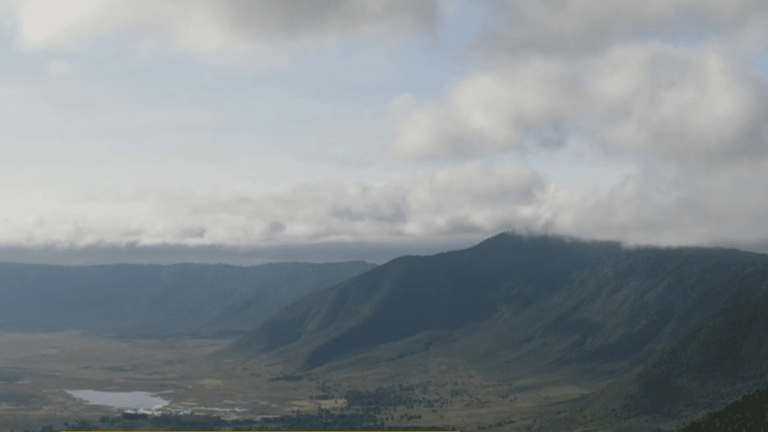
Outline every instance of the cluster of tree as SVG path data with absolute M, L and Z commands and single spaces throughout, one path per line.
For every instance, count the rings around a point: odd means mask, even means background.
M 313 414 L 303 413 L 298 413 L 293 415 L 268 418 L 262 418 L 260 426 L 265 426 L 260 430 L 380 430 L 385 427 L 383 421 L 373 414 L 368 412 L 356 413 L 335 413 L 328 410 L 318 409 L 317 413 Z
M 499 420 L 493 423 L 487 424 L 488 425 L 482 424 L 478 425 L 477 428 L 479 430 L 485 430 L 494 428 L 501 427 L 516 423 L 516 419 L 508 418 L 506 419 Z
M 269 378 L 268 382 L 283 381 L 300 381 L 306 378 L 302 375 L 280 375 L 273 377 Z
M 339 413 L 319 408 L 315 414 L 303 413 L 262 419 L 250 429 L 234 429 L 238 430 L 454 430 L 453 428 L 445 426 L 389 426 L 379 417 L 369 410 L 364 410 L 360 412 L 346 412 Z
M 258 423 L 254 420 L 243 419 L 239 420 L 226 420 L 216 416 L 182 415 L 163 414 L 158 416 L 153 415 L 130 413 L 123 413 L 118 416 L 102 416 L 98 422 L 90 422 L 82 418 L 73 423 L 65 422 L 62 428 L 57 430 L 68 431 L 105 430 L 206 430 L 237 430 L 233 428 L 250 427 L 248 426 Z M 49 432 L 44 426 L 39 432 Z
M 99 430 L 163 430 L 167 431 L 218 430 L 244 431 L 287 430 L 450 430 L 455 429 L 445 426 L 387 426 L 382 419 L 369 410 L 363 410 L 359 412 L 344 412 L 340 413 L 319 409 L 315 414 L 304 413 L 264 418 L 257 420 L 224 420 L 217 416 L 173 415 L 166 414 L 158 416 L 126 413 L 119 416 L 103 416 L 96 422 L 80 419 L 73 423 L 65 422 L 62 428 L 55 428 L 49 424 L 36 431 L 27 429 L 22 432 L 43 432 Z
M 742 398 L 729 404 L 721 410 L 708 414 L 704 419 L 692 423 L 680 430 L 680 432 L 723 431 L 723 432 L 734 431 L 768 431 L 768 388 L 764 388 L 748 395 L 743 396 Z
M 401 386 L 392 385 L 385 387 L 381 386 L 372 391 L 349 390 L 345 393 L 344 397 L 347 401 L 348 406 L 355 407 L 387 407 L 411 405 L 413 400 L 413 388 Z
M 428 408 L 443 407 L 451 402 L 440 397 L 432 398 L 421 395 L 419 393 L 426 393 L 426 388 L 418 388 L 414 385 L 394 384 L 387 386 L 380 386 L 372 391 L 358 390 L 349 390 L 345 392 L 343 396 L 346 400 L 349 407 L 385 409 L 401 406 L 410 409 L 418 406 Z

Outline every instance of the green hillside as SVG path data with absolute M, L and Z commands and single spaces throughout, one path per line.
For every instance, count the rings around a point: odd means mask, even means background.
M 685 248 L 623 248 L 618 243 L 585 241 L 556 237 L 501 234 L 468 249 L 429 256 L 405 256 L 292 304 L 221 353 L 242 358 L 267 355 L 279 360 L 287 373 L 311 375 L 376 370 L 404 377 L 421 366 L 455 361 L 480 374 L 485 381 L 549 377 L 549 383 L 567 383 L 596 389 L 564 408 L 552 408 L 557 415 L 542 414 L 537 430 L 568 430 L 575 425 L 630 430 L 668 429 L 719 407 L 721 403 L 768 385 L 765 362 L 768 346 L 768 296 L 768 256 L 729 249 Z

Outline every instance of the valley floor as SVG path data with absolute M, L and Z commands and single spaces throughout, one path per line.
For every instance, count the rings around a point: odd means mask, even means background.
M 225 346 L 229 340 L 115 340 L 78 334 L 73 332 L 56 333 L 0 333 L 0 425 L 6 430 L 50 424 L 57 425 L 65 418 L 70 424 L 79 419 L 96 419 L 117 414 L 121 411 L 102 405 L 89 405 L 66 391 L 93 390 L 108 392 L 148 392 L 169 402 L 156 413 L 175 413 L 214 414 L 224 417 L 235 417 L 237 413 L 246 412 L 251 415 L 284 413 L 287 406 L 281 397 L 269 397 L 282 405 L 266 401 L 268 394 L 265 385 L 274 368 L 265 367 L 256 369 L 235 380 L 229 379 L 232 375 L 227 365 L 218 365 L 201 361 L 204 356 Z
M 464 430 L 547 430 L 547 425 L 555 425 L 562 430 L 594 430 L 566 421 L 579 401 L 604 383 L 573 378 L 565 372 L 498 379 L 480 375 L 457 360 L 441 358 L 427 362 L 399 362 L 399 366 L 359 368 L 343 372 L 311 373 L 301 377 L 283 375 L 280 365 L 263 358 L 250 361 L 209 361 L 205 357 L 228 344 L 229 340 L 118 340 L 65 332 L 61 333 L 0 333 L 0 430 L 35 430 L 50 424 L 56 430 L 83 420 L 104 427 L 99 419 L 120 417 L 122 410 L 103 405 L 90 405 L 67 391 L 92 390 L 107 392 L 146 392 L 167 401 L 166 405 L 155 410 L 154 414 L 192 414 L 216 416 L 229 420 L 260 419 L 301 413 L 316 414 L 320 408 L 330 413 L 361 413 L 374 415 L 388 427 L 447 427 Z

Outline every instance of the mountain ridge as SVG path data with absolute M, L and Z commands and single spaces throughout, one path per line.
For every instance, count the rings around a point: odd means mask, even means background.
M 504 232 L 468 249 L 427 256 L 404 256 L 292 304 L 224 350 L 221 355 L 249 358 L 261 355 L 276 356 L 284 365 L 287 374 L 354 366 L 365 358 L 366 364 L 391 362 L 393 369 L 405 356 L 458 358 L 494 376 L 506 376 L 530 368 L 574 368 L 596 376 L 621 376 L 650 360 L 657 352 L 674 349 L 683 338 L 724 310 L 738 311 L 738 305 L 768 292 L 768 256 L 727 248 L 625 248 L 616 242 L 600 242 L 547 236 L 522 236 Z
M 51 331 L 71 329 L 123 337 L 230 337 L 247 331 L 287 304 L 307 294 L 368 270 L 376 266 L 359 260 L 341 263 L 272 263 L 246 267 L 223 264 L 192 264 L 186 263 L 170 265 L 138 264 L 119 264 L 84 266 L 54 266 L 35 264 L 0 263 L 0 331 Z

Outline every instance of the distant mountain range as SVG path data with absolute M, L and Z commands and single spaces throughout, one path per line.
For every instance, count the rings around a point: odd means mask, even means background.
M 485 374 L 501 378 L 525 370 L 577 370 L 586 374 L 611 372 L 616 380 L 585 399 L 580 415 L 598 421 L 642 415 L 672 415 L 682 407 L 703 409 L 768 385 L 768 255 L 726 249 L 688 248 L 648 248 L 626 249 L 614 242 L 594 242 L 547 236 L 525 236 L 505 232 L 471 248 L 429 256 L 404 256 L 295 302 L 235 342 L 221 354 L 245 357 L 268 354 L 278 357 L 290 373 L 328 370 L 373 363 L 398 365 L 398 361 L 414 356 L 458 358 Z
M 374 268 L 373 264 L 360 261 L 318 264 L 308 263 L 277 263 L 246 267 L 223 265 L 182 264 L 174 265 L 107 265 L 74 267 L 7 263 L 0 263 L 0 331 L 44 331 L 77 330 L 109 336 L 161 338 L 166 337 L 236 337 L 255 327 L 283 307 L 314 291 L 330 286 Z

